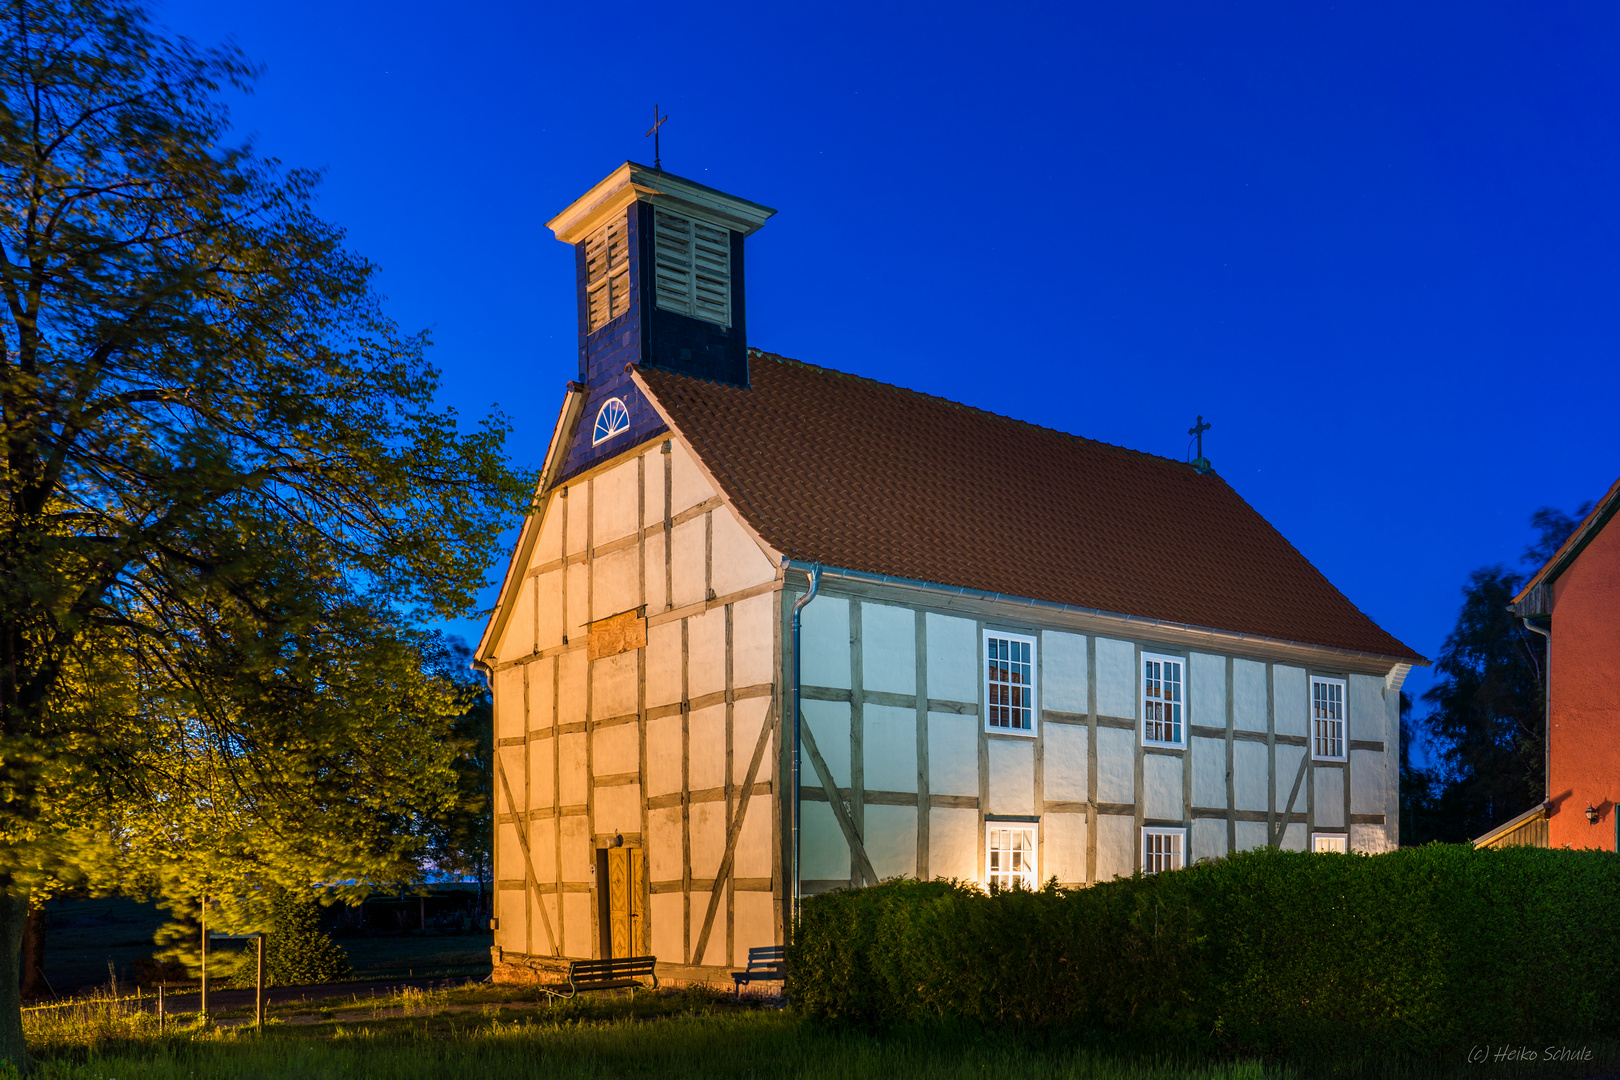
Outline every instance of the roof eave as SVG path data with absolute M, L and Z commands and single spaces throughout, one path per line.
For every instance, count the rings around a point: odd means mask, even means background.
M 1541 612 L 1525 612 L 1522 608 L 1526 600 L 1538 587 L 1551 584 L 1615 515 L 1620 509 L 1620 479 L 1617 479 L 1604 496 L 1565 542 L 1512 600 L 1511 607 L 1516 613 L 1526 616 L 1545 614 Z

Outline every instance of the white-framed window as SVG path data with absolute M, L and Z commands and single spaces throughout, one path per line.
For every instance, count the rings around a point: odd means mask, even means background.
M 1034 638 L 986 629 L 983 635 L 982 653 L 985 676 L 985 727 L 988 732 L 1035 735 L 1037 721 L 1035 676 L 1038 647 Z
M 1185 660 L 1175 657 L 1143 653 L 1141 674 L 1142 736 L 1145 745 L 1184 746 Z
M 1144 827 L 1142 833 L 1142 873 L 1149 874 L 1181 869 L 1184 865 L 1186 830 L 1181 828 Z
M 629 310 L 629 266 L 625 218 L 621 216 L 601 228 L 586 240 L 586 279 L 588 332 L 594 332 Z
M 1347 835 L 1340 833 L 1313 833 L 1312 838 L 1312 851 L 1320 853 L 1328 852 L 1343 853 L 1348 853 Z
M 594 427 L 592 444 L 597 445 L 620 434 L 628 429 L 630 425 L 628 411 L 621 399 L 614 397 L 605 401 L 599 410 Z
M 656 286 L 656 305 L 660 308 L 726 326 L 730 325 L 729 292 L 730 233 L 726 228 L 654 207 Z
M 1312 676 L 1311 681 L 1312 758 L 1322 760 L 1346 760 L 1346 684 L 1345 680 Z
M 986 886 L 1001 889 L 1009 889 L 1019 886 L 1032 890 L 1038 888 L 1038 869 L 1037 824 L 1033 822 L 1015 822 L 993 821 L 986 824 Z

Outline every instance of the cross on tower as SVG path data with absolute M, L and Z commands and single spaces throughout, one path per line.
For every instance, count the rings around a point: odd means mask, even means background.
M 655 169 L 661 170 L 661 159 L 659 143 L 659 129 L 668 119 L 667 114 L 660 118 L 658 108 L 655 104 L 654 113 L 654 124 L 644 135 L 654 137 L 655 143 Z
M 1211 464 L 1204 455 L 1202 444 L 1203 433 L 1211 428 L 1210 424 L 1204 421 L 1202 416 L 1198 415 L 1195 425 L 1187 433 L 1196 437 L 1197 443 L 1197 458 L 1191 463 L 1199 472 L 1210 472 Z

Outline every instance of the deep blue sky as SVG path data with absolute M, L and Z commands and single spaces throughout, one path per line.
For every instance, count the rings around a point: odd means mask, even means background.
M 1110 442 L 1181 459 L 1196 413 L 1214 422 L 1206 448 L 1218 471 L 1356 603 L 1417 650 L 1433 657 L 1453 622 L 1469 570 L 1520 555 L 1533 509 L 1598 497 L 1619 474 L 1620 14 L 1608 4 L 1403 4 L 775 5 L 248 3 L 171 0 L 154 8 L 159 21 L 204 44 L 233 39 L 268 70 L 234 116 L 266 154 L 328 171 L 319 209 L 378 265 L 389 312 L 406 328 L 430 328 L 446 401 L 471 418 L 498 406 L 513 420 L 512 457 L 537 467 L 576 357 L 572 256 L 543 223 L 624 159 L 652 161 L 647 129 L 654 101 L 665 109 L 664 167 L 781 211 L 749 244 L 749 343 Z

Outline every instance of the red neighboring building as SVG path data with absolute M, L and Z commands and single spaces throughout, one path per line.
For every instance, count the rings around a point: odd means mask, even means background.
M 1620 484 L 1618 480 L 1560 549 L 1514 600 L 1513 610 L 1531 628 L 1549 636 L 1547 803 L 1481 837 L 1476 844 L 1528 843 L 1616 851 L 1620 825 L 1615 802 L 1620 799 L 1620 525 L 1614 522 L 1620 507 Z

